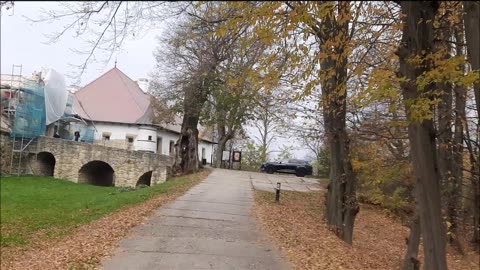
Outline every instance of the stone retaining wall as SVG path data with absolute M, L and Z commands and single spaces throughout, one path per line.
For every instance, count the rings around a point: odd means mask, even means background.
M 39 137 L 36 143 L 31 146 L 29 150 L 34 153 L 47 152 L 51 153 L 55 158 L 54 178 L 66 179 L 75 182 L 79 182 L 79 172 L 82 167 L 92 161 L 102 161 L 107 163 L 113 168 L 115 176 L 115 186 L 129 186 L 134 187 L 141 176 L 147 172 L 152 171 L 151 185 L 167 181 L 167 167 L 171 166 L 173 161 L 171 157 L 157 154 L 138 151 L 132 151 L 99 145 L 47 137 Z M 30 167 L 37 168 L 39 164 L 35 165 L 36 159 L 32 157 Z

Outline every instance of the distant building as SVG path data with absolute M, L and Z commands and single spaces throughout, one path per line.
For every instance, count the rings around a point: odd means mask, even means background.
M 97 144 L 126 149 L 145 151 L 167 155 L 173 155 L 175 150 L 175 144 L 178 140 L 181 129 L 181 119 L 177 116 L 173 124 L 157 125 L 152 123 L 153 112 L 149 102 L 151 97 L 147 92 L 149 80 L 141 79 L 136 83 L 121 71 L 115 67 L 74 93 L 73 110 L 78 116 L 84 120 L 87 128 L 95 130 L 93 142 Z M 214 143 L 210 130 L 200 127 L 198 150 L 199 159 L 211 163 Z

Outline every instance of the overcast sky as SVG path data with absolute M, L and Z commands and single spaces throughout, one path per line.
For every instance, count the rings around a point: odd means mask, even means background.
M 53 68 L 65 76 L 68 86 L 76 81 L 67 76 L 75 72 L 76 67 L 72 67 L 71 64 L 77 65 L 82 64 L 86 56 L 74 53 L 71 49 L 84 49 L 86 45 L 70 34 L 64 35 L 56 44 L 45 44 L 49 39 L 45 36 L 61 29 L 65 22 L 60 21 L 53 23 L 32 23 L 24 17 L 38 18 L 41 8 L 48 9 L 58 9 L 58 4 L 54 2 L 15 2 L 14 10 L 2 11 L 1 20 L 1 74 L 8 74 L 12 73 L 12 65 L 22 65 L 22 75 L 31 75 L 33 71 L 39 70 L 43 67 Z M 94 63 L 90 64 L 81 78 L 81 86 L 85 85 L 110 69 L 114 67 L 115 58 L 117 62 L 117 67 L 134 80 L 141 78 L 148 78 L 148 74 L 153 70 L 155 63 L 153 53 L 157 45 L 157 38 L 162 32 L 162 25 L 159 25 L 159 29 L 150 31 L 136 40 L 127 40 L 120 51 L 115 54 L 107 65 L 103 63 Z M 294 157 L 303 158 L 306 153 L 296 142 L 293 138 L 279 139 L 272 147 L 275 151 L 282 145 L 295 145 Z M 249 128 L 249 133 L 254 131 Z
M 76 69 L 68 64 L 82 64 L 86 56 L 74 53 L 70 49 L 83 49 L 85 45 L 71 35 L 66 35 L 55 44 L 45 44 L 49 39 L 45 36 L 61 29 L 62 22 L 50 23 L 32 23 L 24 17 L 34 18 L 38 17 L 41 7 L 46 9 L 57 8 L 59 4 L 52 2 L 15 2 L 14 10 L 3 11 L 1 17 L 1 74 L 11 74 L 12 64 L 20 64 L 23 68 L 23 75 L 28 75 L 42 67 L 50 67 L 65 75 L 72 74 Z M 155 61 L 153 57 L 153 52 L 157 45 L 156 37 L 161 31 L 156 32 L 152 31 L 138 40 L 130 40 L 126 41 L 122 50 L 114 55 L 110 62 L 106 66 L 102 63 L 93 63 L 89 65 L 85 73 L 81 78 L 81 84 L 85 85 L 113 67 L 117 56 L 117 67 L 133 79 L 148 77 L 148 73 L 154 68 Z M 66 77 L 67 84 L 73 84 L 74 80 Z

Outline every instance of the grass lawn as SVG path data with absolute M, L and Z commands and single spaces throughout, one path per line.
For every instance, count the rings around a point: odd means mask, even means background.
M 149 187 L 131 191 L 116 187 L 103 187 L 84 184 L 78 184 L 63 180 L 55 179 L 51 177 L 42 177 L 27 176 L 23 177 L 2 177 L 0 181 L 1 193 L 1 247 L 27 245 L 32 238 L 44 237 L 51 238 L 58 237 L 66 234 L 75 226 L 97 219 L 106 214 L 125 206 L 145 201 L 155 195 L 168 192 L 189 184 L 192 180 L 192 176 L 186 176 L 173 179 L 167 182 Z

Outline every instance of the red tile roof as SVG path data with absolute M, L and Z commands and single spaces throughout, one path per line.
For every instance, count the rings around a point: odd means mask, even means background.
M 74 94 L 73 110 L 84 119 L 95 121 L 111 122 L 133 124 L 151 124 L 150 95 L 143 92 L 135 81 L 131 79 L 121 71 L 115 67 L 76 92 Z M 174 123 L 164 124 L 163 128 L 177 133 L 181 132 L 182 119 L 176 115 Z M 203 128 L 199 126 L 199 138 L 206 141 L 213 142 L 211 131 Z
M 142 91 L 136 83 L 121 71 L 115 67 L 107 72 L 78 91 L 74 93 L 76 100 L 74 103 L 74 107 L 77 113 L 83 118 L 95 121 L 101 121 L 125 123 L 136 123 L 148 110 L 150 103 L 150 96 Z

